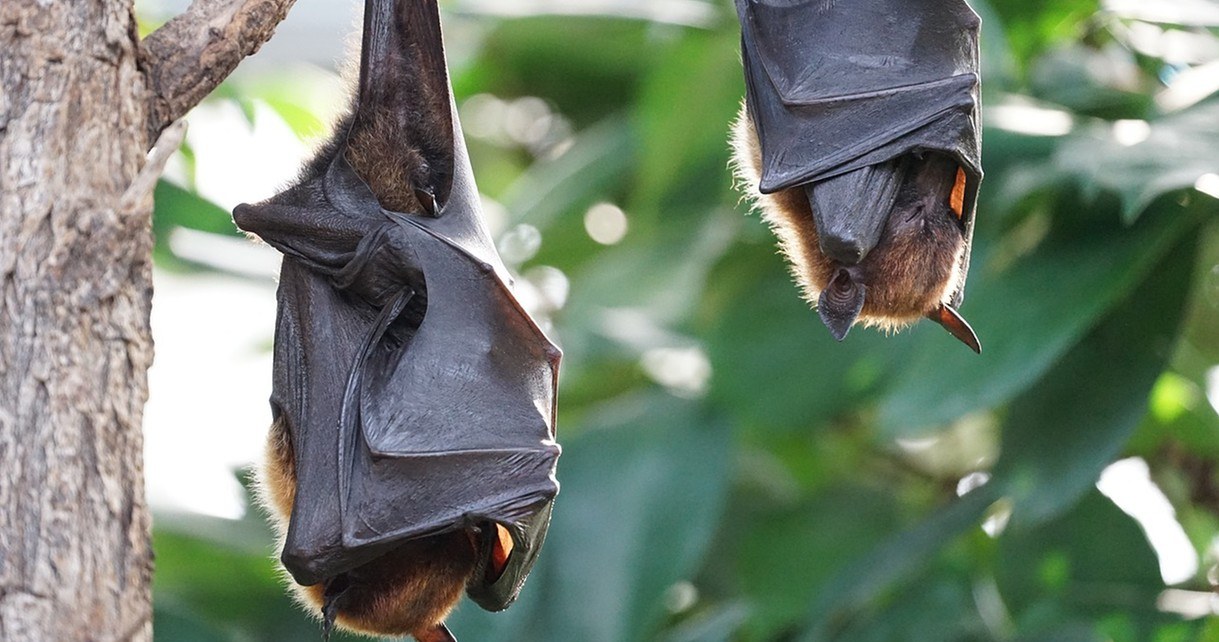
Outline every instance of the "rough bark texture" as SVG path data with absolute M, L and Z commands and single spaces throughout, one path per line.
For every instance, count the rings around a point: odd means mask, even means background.
M 147 114 L 143 77 L 137 68 L 135 25 L 128 1 L 68 2 L 0 1 L 0 472 L 0 640 L 142 640 L 151 638 L 149 518 L 143 492 L 141 417 L 152 350 L 149 325 L 151 290 L 150 203 L 145 199 L 132 211 L 121 211 L 120 200 L 143 163 Z
M 149 317 L 151 298 L 151 191 L 164 160 L 164 149 L 140 172 L 152 136 L 208 93 L 246 55 L 267 38 L 292 0 L 197 0 L 182 25 L 221 24 L 220 30 L 206 29 L 208 50 L 193 49 L 197 38 L 176 42 L 167 31 L 154 58 L 140 57 L 131 0 L 0 0 L 0 641 L 151 640 L 151 571 L 150 520 L 144 497 L 141 423 L 152 351 Z M 165 133 L 180 140 L 180 126 Z
M 194 0 L 189 10 L 169 22 L 145 39 L 142 48 L 149 67 L 148 79 L 153 98 L 148 130 L 154 135 L 171 122 L 180 118 L 231 73 L 242 59 L 258 50 L 285 16 L 295 0 Z

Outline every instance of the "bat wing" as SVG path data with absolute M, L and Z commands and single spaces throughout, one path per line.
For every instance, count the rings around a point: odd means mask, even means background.
M 962 215 L 967 239 L 971 238 L 978 188 L 981 180 L 978 36 L 981 21 L 964 0 L 854 0 L 848 3 L 813 0 L 735 0 L 742 31 L 742 49 L 750 114 L 759 138 L 762 159 L 760 192 L 768 193 L 840 175 L 917 151 L 937 151 L 955 158 L 967 174 Z
M 406 539 L 498 523 L 510 532 L 514 545 L 502 574 L 474 578 L 466 589 L 483 608 L 499 611 L 514 600 L 543 543 L 558 485 L 554 475 L 559 448 L 554 439 L 555 390 L 560 353 L 513 297 L 509 276 L 480 217 L 480 203 L 449 88 L 435 2 L 367 2 L 360 84 L 347 136 L 318 157 L 301 183 L 263 203 L 236 208 L 234 220 L 283 252 L 275 355 L 274 410 L 287 424 L 296 458 L 297 491 L 281 560 L 299 584 L 312 585 L 373 560 Z M 401 213 L 384 209 L 374 190 L 353 168 L 348 151 L 369 130 L 397 145 L 416 145 L 427 173 L 410 183 L 425 211 Z M 425 128 L 385 133 L 387 114 L 414 114 L 427 113 Z
M 407 341 L 390 336 L 394 316 L 407 314 L 389 305 L 355 367 L 345 403 L 339 477 L 344 549 L 353 551 L 403 539 L 488 522 L 504 525 L 514 537 L 513 564 L 496 582 L 471 586 L 471 596 L 493 611 L 510 604 L 527 575 L 543 539 L 558 485 L 554 476 L 559 449 L 554 439 L 554 408 L 559 353 L 521 307 L 493 267 L 471 255 L 453 241 L 428 229 L 425 220 L 395 215 L 398 231 L 407 236 L 426 281 L 426 313 Z

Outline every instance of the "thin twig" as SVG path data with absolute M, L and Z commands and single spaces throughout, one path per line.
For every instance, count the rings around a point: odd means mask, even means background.
M 120 199 L 119 210 L 124 213 L 135 212 L 149 205 L 153 192 L 169 158 L 181 145 L 184 139 L 187 127 L 186 120 L 178 120 L 162 131 L 153 147 L 148 154 L 146 162 Z

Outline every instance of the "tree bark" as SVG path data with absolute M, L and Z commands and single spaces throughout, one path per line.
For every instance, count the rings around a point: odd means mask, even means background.
M 152 136 L 219 83 L 240 58 L 225 57 L 222 70 L 180 83 L 140 52 L 131 0 L 0 0 L 0 641 L 151 640 L 151 523 L 144 497 L 141 422 L 152 350 L 149 316 L 151 300 L 151 192 L 164 161 L 164 152 L 141 173 Z M 293 0 L 210 0 L 192 5 L 187 18 L 202 16 L 219 26 L 206 45 L 231 37 L 243 57 L 266 39 Z M 159 53 L 180 63 L 193 49 L 162 42 Z M 189 86 L 190 96 L 175 94 L 177 86 Z
M 141 417 L 152 350 L 149 322 L 152 244 L 149 202 L 121 212 L 118 203 L 141 166 L 147 143 L 143 76 L 137 68 L 135 24 L 129 2 L 35 2 L 5 0 L 0 7 L 0 258 L 0 471 L 0 640 L 151 640 L 151 569 L 150 520 L 143 494 Z

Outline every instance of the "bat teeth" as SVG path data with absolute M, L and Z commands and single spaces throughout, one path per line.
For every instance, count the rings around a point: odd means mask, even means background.
M 858 318 L 863 308 L 866 292 L 866 286 L 853 280 L 848 270 L 840 268 L 819 296 L 817 310 L 819 316 L 836 340 L 840 341 L 844 340 L 852 326 Z

